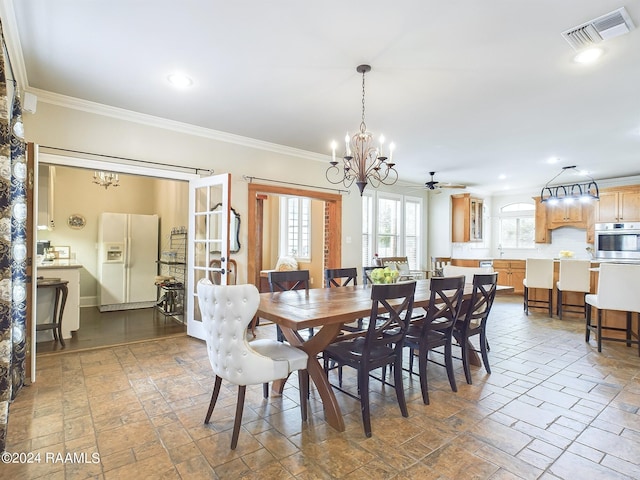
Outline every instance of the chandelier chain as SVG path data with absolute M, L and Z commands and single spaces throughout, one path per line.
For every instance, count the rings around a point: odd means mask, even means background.
M 365 75 L 366 71 L 363 70 L 362 75 L 362 116 L 360 129 L 362 133 L 363 132 L 366 131 L 365 114 Z

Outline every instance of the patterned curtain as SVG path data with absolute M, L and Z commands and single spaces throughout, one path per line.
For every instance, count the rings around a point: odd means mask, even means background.
M 8 89 L 7 80 L 7 64 L 3 47 L 0 57 L 0 452 L 5 450 L 9 404 L 15 397 L 24 383 L 25 373 L 26 337 L 26 260 L 27 256 L 26 237 L 27 208 L 26 201 L 26 166 L 20 103 L 15 85 Z M 0 36 L 4 46 L 4 39 L 0 25 Z M 10 92 L 15 94 L 10 99 Z M 13 111 L 9 111 L 13 103 Z

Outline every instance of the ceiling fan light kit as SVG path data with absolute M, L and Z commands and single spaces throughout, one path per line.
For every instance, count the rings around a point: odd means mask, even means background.
M 431 179 L 425 183 L 425 188 L 430 190 L 443 189 L 449 188 L 450 189 L 465 189 L 466 185 L 448 183 L 444 184 L 438 181 L 434 180 L 435 171 L 431 171 L 433 172 L 429 172 Z

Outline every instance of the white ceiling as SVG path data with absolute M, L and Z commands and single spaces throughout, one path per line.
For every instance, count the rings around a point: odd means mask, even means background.
M 640 28 L 601 44 L 606 53 L 596 65 L 584 66 L 571 61 L 575 53 L 560 32 L 625 6 L 633 21 L 640 26 L 640 1 L 613 2 L 608 0 L 396 0 L 253 1 L 183 0 L 37 0 L 21 1 L 1 0 L 13 6 L 29 89 L 37 89 L 328 155 L 331 142 L 358 128 L 361 114 L 361 77 L 354 69 L 364 62 L 373 66 L 366 78 L 366 118 L 368 129 L 396 143 L 395 160 L 402 180 L 426 182 L 429 170 L 437 171 L 436 180 L 468 184 L 490 192 L 540 187 L 567 165 L 576 165 L 598 179 L 640 175 Z M 177 70 L 193 77 L 193 87 L 178 91 L 167 83 L 166 76 Z M 555 166 L 546 163 L 552 155 L 561 159 Z

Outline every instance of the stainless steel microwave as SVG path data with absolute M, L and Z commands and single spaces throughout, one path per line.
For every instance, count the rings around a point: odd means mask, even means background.
M 640 222 L 636 223 L 597 223 L 595 226 L 595 259 L 640 259 Z

